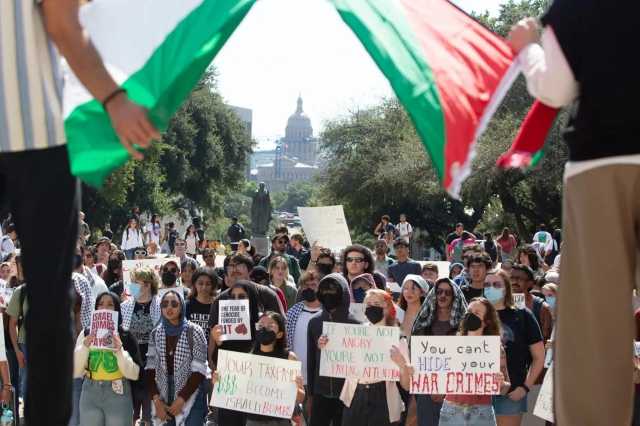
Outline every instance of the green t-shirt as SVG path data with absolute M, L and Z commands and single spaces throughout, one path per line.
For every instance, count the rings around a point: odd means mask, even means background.
M 20 298 L 21 292 L 24 291 L 24 284 L 15 289 L 6 311 L 9 316 L 18 319 L 20 315 L 20 308 L 19 310 Z M 24 319 L 18 331 L 18 344 L 26 344 L 26 337 L 25 324 Z M 26 316 L 28 309 L 28 304 L 27 299 L 25 296 L 23 306 L 23 319 L 25 315 Z

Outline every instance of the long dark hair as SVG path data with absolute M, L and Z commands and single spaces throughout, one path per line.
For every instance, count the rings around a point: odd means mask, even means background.
M 212 298 L 215 298 L 216 292 L 220 285 L 220 279 L 213 268 L 205 267 L 201 267 L 196 269 L 192 276 L 191 282 L 192 286 L 191 293 L 189 299 L 195 300 L 197 297 L 197 289 L 195 283 L 199 277 L 204 276 L 208 277 L 212 284 Z
M 540 268 L 539 256 L 534 247 L 530 245 L 525 245 L 527 246 L 520 247 L 518 251 L 517 258 L 517 263 L 520 263 L 520 254 L 524 254 L 528 257 L 530 265 L 534 272 L 538 271 Z
M 192 226 L 194 229 L 194 235 L 197 241 L 199 240 L 196 227 L 192 224 L 188 225 L 185 232 L 185 236 L 184 239 L 186 240 L 190 233 L 189 234 L 189 230 Z
M 285 321 L 284 317 L 280 314 L 276 312 L 270 311 L 266 311 L 260 318 L 267 316 L 277 323 L 278 325 L 279 332 L 282 332 L 282 338 L 277 338 L 274 347 L 274 353 L 284 353 L 288 350 L 287 346 L 286 335 L 286 328 Z M 258 352 L 260 348 L 260 344 L 256 338 L 253 350 L 253 352 Z
M 483 297 L 476 297 L 471 300 L 469 304 L 476 302 L 482 303 L 485 307 L 486 311 L 485 313 L 483 335 L 488 336 L 501 336 L 501 323 L 496 309 L 490 301 Z M 465 322 L 464 320 L 460 322 L 459 332 L 458 334 L 462 336 L 468 335 L 468 331 L 465 327 Z
M 368 265 L 362 273 L 366 273 L 373 274 L 374 268 L 374 262 L 372 254 L 370 250 L 366 247 L 358 244 L 354 244 L 344 249 L 342 259 L 342 272 L 344 277 L 349 280 L 348 276 L 347 263 L 346 259 L 348 253 L 354 251 L 359 253 L 363 255 L 364 261 L 368 263 Z
M 109 262 L 112 258 L 116 257 L 120 262 L 120 270 L 122 267 L 122 263 L 126 258 L 125 253 L 119 250 L 114 250 L 109 256 L 107 264 L 107 269 L 103 273 L 102 277 L 108 287 L 109 286 L 120 280 L 119 274 L 118 274 L 110 267 Z

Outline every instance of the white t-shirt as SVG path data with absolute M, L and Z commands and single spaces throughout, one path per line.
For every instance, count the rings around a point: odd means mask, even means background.
M 291 349 L 302 363 L 302 374 L 305 386 L 307 383 L 307 348 L 308 344 L 307 340 L 308 332 L 308 325 L 311 317 L 321 310 L 321 307 L 315 308 L 309 308 L 305 306 L 299 315 L 296 323 L 293 341 L 293 346 Z
M 145 232 L 149 233 L 149 241 L 153 241 L 157 244 L 159 245 L 160 241 L 160 236 L 161 226 L 160 224 L 148 223 L 145 228 Z
M 144 247 L 144 243 L 142 234 L 139 230 L 135 230 L 128 228 L 123 231 L 122 244 L 121 246 L 122 250 L 127 250 L 134 249 L 140 247 Z
M 11 238 L 7 236 L 2 236 L 0 242 L 0 260 L 4 260 L 9 254 L 15 253 L 15 246 Z
M 412 232 L 412 226 L 407 222 L 399 222 L 396 226 L 396 228 L 400 237 L 408 237 Z
M 197 248 L 198 240 L 197 236 L 189 235 L 186 238 L 186 253 L 189 254 L 196 254 L 197 252 Z

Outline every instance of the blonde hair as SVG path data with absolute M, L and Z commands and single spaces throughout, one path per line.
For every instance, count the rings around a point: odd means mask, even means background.
M 558 285 L 557 285 L 554 283 L 547 283 L 541 288 L 551 291 L 553 291 L 555 295 L 556 294 L 558 293 Z
M 272 272 L 275 267 L 279 264 L 283 264 L 287 271 L 287 275 L 289 272 L 289 266 L 287 262 L 284 257 L 280 256 L 275 256 L 270 262 L 268 266 L 268 272 L 270 280 L 272 280 Z M 284 282 L 286 283 L 287 279 L 285 276 Z
M 151 294 L 155 296 L 158 292 L 159 285 L 159 281 L 157 276 L 153 269 L 147 266 L 136 268 L 131 274 L 131 278 L 133 281 L 137 281 L 150 284 L 151 290 Z

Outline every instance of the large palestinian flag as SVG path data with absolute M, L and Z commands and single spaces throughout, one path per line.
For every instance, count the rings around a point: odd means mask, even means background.
M 151 120 L 160 131 L 166 129 L 170 119 L 198 81 L 217 53 L 253 5 L 256 0 L 95 0 L 81 8 L 81 20 L 111 74 L 126 91 L 132 100 L 148 108 Z M 106 113 L 99 102 L 94 99 L 70 72 L 65 88 L 64 105 L 65 125 L 72 173 L 91 185 L 100 186 L 109 174 L 128 160 L 129 155 L 119 142 Z
M 344 20 L 352 29 L 390 82 L 396 94 L 408 112 L 446 190 L 454 197 L 458 196 L 461 184 L 469 173 L 475 144 L 520 70 L 511 50 L 504 40 L 484 27 L 448 1 L 442 0 L 331 0 Z

